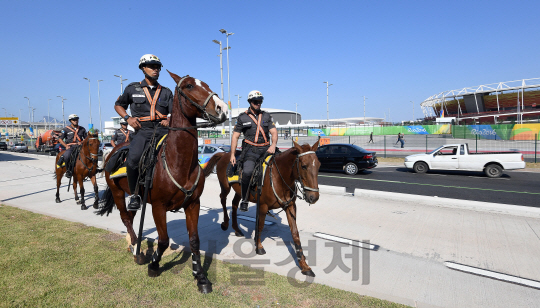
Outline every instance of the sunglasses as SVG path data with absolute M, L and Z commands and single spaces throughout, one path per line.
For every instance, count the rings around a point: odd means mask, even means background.
M 250 102 L 257 105 L 260 105 L 264 102 L 261 100 L 253 100 Z

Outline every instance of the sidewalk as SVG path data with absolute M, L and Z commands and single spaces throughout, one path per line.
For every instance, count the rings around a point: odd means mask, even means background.
M 393 193 L 356 190 L 354 196 L 345 193 L 343 188 L 321 186 L 321 199 L 311 206 L 299 200 L 297 222 L 301 240 L 310 265 L 317 276 L 314 282 L 417 307 L 532 307 L 540 301 L 540 290 L 448 269 L 444 262 L 449 261 L 497 272 L 540 281 L 540 209 Z M 284 213 L 277 215 L 278 221 L 268 216 L 267 221 L 274 224 L 266 226 L 262 234 L 263 244 L 267 252 L 264 256 L 249 255 L 250 244 L 241 245 L 246 241 L 252 243 L 254 222 L 239 220 L 247 239 L 235 237 L 230 227 L 225 233 L 220 227 L 223 217 L 220 203 L 217 179 L 212 175 L 207 180 L 201 203 L 203 207 L 199 221 L 201 249 L 221 260 L 259 267 L 279 274 L 293 276 L 302 281 L 306 278 L 297 272 L 296 259 L 289 228 Z M 53 157 L 8 153 L 0 153 L 0 167 L 2 171 L 0 182 L 0 201 L 5 204 L 121 233 L 125 229 L 116 210 L 108 217 L 95 216 L 90 209 L 84 212 L 75 204 L 72 191 L 66 193 L 66 187 L 61 188 L 61 204 L 54 203 L 55 182 L 52 178 Z M 168 213 L 169 235 L 174 243 L 184 246 L 188 241 L 183 213 Z M 333 242 L 317 237 L 317 232 L 354 240 L 367 240 L 375 246 L 376 250 L 358 249 L 344 245 L 334 247 Z M 145 237 L 158 238 L 149 209 L 145 223 Z M 87 205 L 91 205 L 93 198 L 90 182 L 85 182 Z M 255 217 L 253 203 L 245 216 Z

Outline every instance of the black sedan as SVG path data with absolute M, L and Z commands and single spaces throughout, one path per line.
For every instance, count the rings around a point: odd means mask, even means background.
M 321 146 L 317 149 L 316 154 L 321 164 L 320 169 L 335 170 L 343 171 L 350 175 L 354 175 L 360 171 L 376 167 L 378 163 L 375 152 L 368 151 L 358 146 L 349 144 L 330 144 L 328 145 Z

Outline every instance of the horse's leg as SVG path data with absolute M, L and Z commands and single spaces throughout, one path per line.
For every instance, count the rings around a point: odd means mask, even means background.
M 114 201 L 120 213 L 121 220 L 125 226 L 130 237 L 130 244 L 129 249 L 134 255 L 134 262 L 140 265 L 144 264 L 145 260 L 144 256 L 137 256 L 135 255 L 137 240 L 137 236 L 133 228 L 133 223 L 136 212 L 127 211 L 125 201 L 125 193 L 123 189 L 111 180 L 108 184 L 113 196 Z
M 73 184 L 71 185 L 73 185 L 73 189 L 75 197 L 76 204 L 80 204 L 79 195 L 78 197 L 77 188 L 77 179 L 75 175 L 72 175 Z
M 169 239 L 167 229 L 166 211 L 165 207 L 161 204 L 152 204 L 152 212 L 154 220 L 158 234 L 158 243 L 156 251 L 153 253 L 151 262 L 148 266 L 148 277 L 156 277 L 160 275 L 159 268 L 159 263 L 165 250 L 169 247 Z
M 266 252 L 262 245 L 261 240 L 262 231 L 264 227 L 264 224 L 268 206 L 264 204 L 260 204 L 259 209 L 259 225 L 255 227 L 258 227 L 258 236 L 255 237 L 256 252 L 258 255 L 262 255 L 266 254 Z
M 95 200 L 93 206 L 94 209 L 98 209 L 100 207 L 98 206 L 99 200 L 99 192 L 96 179 L 96 175 L 95 174 L 90 178 L 93 185 L 95 197 Z
M 243 237 L 244 235 L 240 228 L 239 228 L 237 220 L 238 206 L 241 199 L 241 195 L 235 192 L 234 199 L 233 197 L 232 204 L 232 210 L 231 214 L 232 220 L 232 227 L 234 231 L 235 229 L 235 235 L 239 237 Z
M 296 223 L 296 203 L 292 203 L 286 210 L 287 218 L 295 246 L 296 253 L 298 260 L 299 266 L 300 264 L 302 274 L 313 277 L 315 277 L 315 275 L 309 266 L 307 265 L 301 244 L 299 234 Z
M 200 200 L 198 199 L 185 208 L 186 224 L 187 229 L 189 236 L 189 241 L 190 247 L 192 254 L 192 265 L 193 275 L 196 280 L 197 278 L 197 284 L 200 292 L 205 294 L 212 292 L 212 284 L 207 278 L 204 272 L 201 264 L 200 247 L 200 243 L 198 233 L 198 222 L 200 206 Z
M 81 198 L 80 201 L 81 206 L 81 210 L 87 210 L 85 203 L 85 197 L 84 180 L 84 176 L 82 175 L 77 175 L 77 179 L 79 183 L 80 189 Z
M 56 200 L 55 198 L 56 203 L 61 203 L 59 191 L 61 184 L 61 180 L 63 176 L 62 168 L 57 168 L 58 169 L 55 169 L 56 176 L 56 182 L 57 187 L 56 196 Z M 55 167 L 56 168 L 56 163 L 55 162 Z
M 221 184 L 221 182 L 220 181 L 221 190 L 220 197 L 223 210 L 224 217 L 224 221 L 221 223 L 221 227 L 224 231 L 228 229 L 229 223 L 229 217 L 227 209 L 227 205 L 226 200 L 227 202 L 227 197 L 230 191 L 230 187 L 229 185 L 228 189 Z

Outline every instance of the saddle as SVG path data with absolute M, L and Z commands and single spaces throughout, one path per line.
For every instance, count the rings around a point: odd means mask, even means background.
M 111 179 L 125 177 L 127 176 L 126 165 L 127 157 L 129 150 L 129 144 L 124 146 L 114 153 L 109 159 L 105 167 L 105 171 L 109 172 Z M 150 161 L 150 157 L 149 152 L 152 145 L 151 143 L 148 144 L 143 152 L 141 160 L 146 163 L 139 165 L 139 170 L 140 174 L 139 179 L 144 179 L 146 172 L 153 172 L 156 161 L 157 154 L 162 146 L 167 136 L 168 135 L 164 135 L 159 141 L 156 146 L 154 150 L 153 161 Z
M 254 194 L 257 189 L 258 183 L 262 183 L 262 179 L 264 179 L 265 174 L 271 160 L 275 154 L 265 153 L 256 161 L 252 176 L 251 177 L 249 187 L 250 185 L 249 193 Z M 230 162 L 227 167 L 227 177 L 229 184 L 237 183 L 241 183 L 242 175 L 242 167 L 240 164 L 236 164 L 236 166 L 232 166 Z

